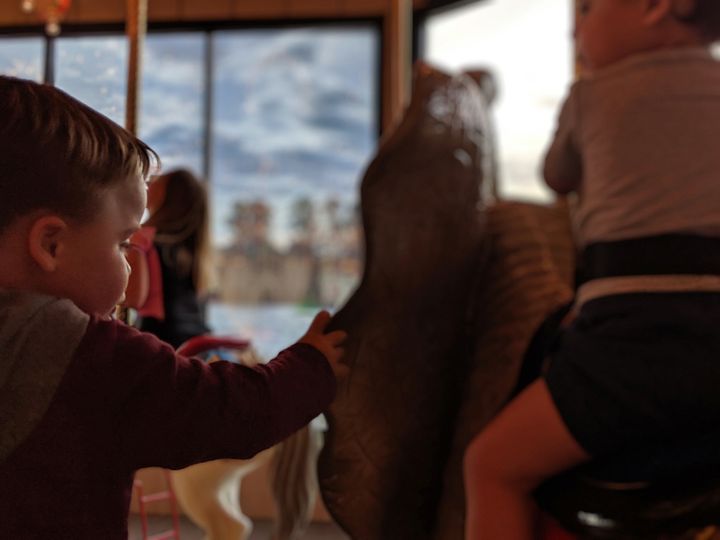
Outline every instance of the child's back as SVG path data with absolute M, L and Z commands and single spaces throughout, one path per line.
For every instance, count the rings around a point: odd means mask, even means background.
M 690 47 L 655 51 L 636 55 L 581 79 L 574 84 L 564 106 L 556 138 L 546 157 L 544 175 L 551 185 L 560 184 L 578 191 L 579 199 L 575 220 L 577 240 L 581 247 L 594 242 L 672 233 L 693 233 L 720 237 L 720 215 L 716 201 L 720 200 L 720 183 L 716 180 L 720 167 L 720 152 L 716 151 L 720 121 L 720 64 L 705 47 Z M 582 161 L 582 171 L 572 170 Z M 567 177 L 574 178 L 573 186 L 568 185 Z

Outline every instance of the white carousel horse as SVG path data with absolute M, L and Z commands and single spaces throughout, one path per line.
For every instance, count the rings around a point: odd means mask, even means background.
M 240 504 L 240 491 L 243 478 L 253 471 L 269 462 L 271 470 L 271 487 L 276 506 L 276 525 L 272 540 L 289 540 L 305 528 L 315 504 L 317 493 L 317 486 L 315 466 L 321 443 L 319 434 L 307 425 L 287 439 L 247 460 L 224 459 L 197 464 L 181 470 L 170 472 L 176 499 L 185 514 L 206 533 L 205 540 L 247 540 L 252 530 L 252 522 L 242 511 Z M 183 354 L 190 356 L 209 350 L 224 347 L 243 351 L 239 358 L 243 364 L 251 366 L 259 363 L 260 359 L 249 347 L 248 341 L 202 336 L 189 341 L 177 350 Z

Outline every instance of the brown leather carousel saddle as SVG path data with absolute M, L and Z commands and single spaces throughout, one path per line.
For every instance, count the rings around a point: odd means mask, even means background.
M 464 537 L 464 498 L 461 469 L 464 448 L 511 397 L 520 377 L 524 358 L 536 332 L 548 316 L 572 300 L 574 257 L 567 208 L 495 201 L 494 145 L 488 110 L 494 94 L 493 80 L 485 71 L 448 76 L 424 64 L 416 67 L 413 99 L 403 120 L 383 141 L 360 186 L 365 236 L 365 270 L 360 285 L 330 325 L 349 331 L 345 357 L 352 368 L 327 416 L 329 428 L 318 466 L 321 494 L 331 515 L 353 540 L 456 540 Z M 657 453 L 652 449 L 587 465 L 550 481 L 537 491 L 538 502 L 568 529 L 588 538 L 681 538 L 689 530 L 720 522 L 720 472 L 707 467 L 717 458 L 698 441 L 687 441 L 687 448 Z M 666 473 L 671 472 L 689 482 L 669 481 Z

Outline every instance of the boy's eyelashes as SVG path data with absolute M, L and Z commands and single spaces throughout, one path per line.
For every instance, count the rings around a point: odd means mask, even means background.
M 141 249 L 138 245 L 134 243 L 130 240 L 127 240 L 120 242 L 120 247 L 123 251 L 127 251 L 131 249 Z

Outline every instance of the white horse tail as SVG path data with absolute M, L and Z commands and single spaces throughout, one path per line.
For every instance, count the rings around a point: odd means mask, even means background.
M 318 489 L 316 474 L 316 462 L 321 445 L 321 434 L 307 425 L 279 444 L 273 456 L 271 467 L 271 482 L 273 495 L 277 506 L 277 516 L 273 540 L 289 540 L 304 530 L 308 524 L 316 501 Z

